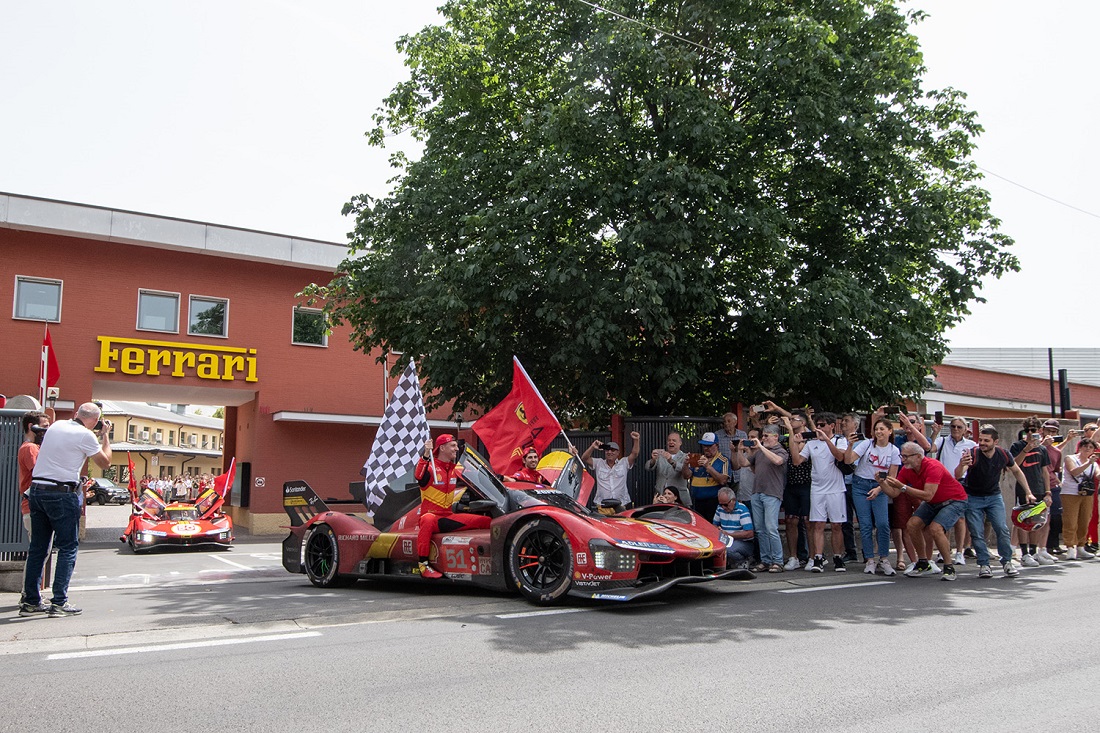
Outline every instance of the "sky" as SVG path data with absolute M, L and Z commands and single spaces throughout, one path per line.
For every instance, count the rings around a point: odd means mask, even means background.
M 0 0 L 0 68 L 4 69 L 0 101 L 0 191 L 341 242 L 353 226 L 340 209 L 355 194 L 385 195 L 393 172 L 387 156 L 410 141 L 394 139 L 386 151 L 370 147 L 364 137 L 384 96 L 408 75 L 394 42 L 438 20 L 437 0 L 326 0 L 322 2 L 260 0 L 54 0 L 47 2 Z M 1100 4 L 1089 1 L 914 0 L 901 6 L 930 14 L 915 30 L 924 51 L 927 89 L 950 86 L 965 91 L 985 130 L 974 153 L 1004 232 L 1015 239 L 1022 271 L 983 286 L 986 301 L 947 336 L 954 347 L 1094 347 L 1096 332 L 1078 326 L 1073 306 L 1092 302 L 1089 261 L 1100 231 L 1100 188 L 1096 175 L 1100 150 L 1092 139 L 1100 106 L 1093 77 L 1093 30 L 1100 25 Z

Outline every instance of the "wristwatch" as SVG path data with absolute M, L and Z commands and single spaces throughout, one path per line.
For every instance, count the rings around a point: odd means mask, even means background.
M 903 493 L 908 493 L 908 486 L 903 484 L 901 487 L 900 491 Z

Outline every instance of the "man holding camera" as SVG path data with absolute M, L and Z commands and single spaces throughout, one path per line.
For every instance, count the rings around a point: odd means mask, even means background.
M 1039 501 L 1046 501 L 1050 486 L 1050 473 L 1048 468 L 1050 457 L 1046 449 L 1049 439 L 1045 441 L 1041 432 L 1041 422 L 1037 416 L 1030 416 L 1023 421 L 1020 439 L 1011 444 L 1009 452 L 1026 478 L 1026 483 L 1016 482 L 1016 501 L 1021 504 L 1032 501 L 1027 495 L 1030 486 L 1030 493 Z M 1055 564 L 1055 559 L 1046 551 L 1046 541 L 1049 530 L 1049 522 L 1035 532 L 1016 531 L 1021 551 L 1021 564 L 1025 567 L 1035 567 Z
M 31 542 L 25 569 L 24 600 L 20 607 L 19 616 L 47 614 L 51 617 L 78 616 L 83 610 L 67 602 L 67 591 L 75 564 L 79 541 L 78 531 L 82 502 L 80 478 L 81 470 L 89 457 L 103 469 L 109 468 L 112 455 L 109 439 L 110 421 L 101 420 L 101 409 L 89 401 L 78 408 L 73 419 L 52 423 L 45 435 L 37 458 L 28 494 L 31 522 Z M 51 603 L 48 607 L 41 603 L 40 585 L 52 536 L 58 553 Z
M 633 466 L 640 452 L 640 434 L 634 430 L 630 435 L 633 444 L 631 453 L 623 459 L 621 449 L 617 442 L 613 441 L 606 442 L 594 441 L 582 455 L 582 462 L 594 471 L 596 479 L 595 503 L 599 507 L 604 500 L 619 501 L 622 509 L 632 508 L 632 504 L 627 485 L 628 470 Z M 592 457 L 593 450 L 603 450 L 605 461 L 595 461 Z
M 720 454 L 715 433 L 706 431 L 698 442 L 702 450 L 702 454 L 691 454 L 681 473 L 685 479 L 690 479 L 690 488 L 694 510 L 709 522 L 713 520 L 719 504 L 718 492 L 730 482 L 729 462 Z

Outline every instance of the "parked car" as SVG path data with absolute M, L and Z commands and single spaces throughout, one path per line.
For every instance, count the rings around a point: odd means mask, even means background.
M 91 484 L 88 488 L 88 504 L 93 502 L 103 505 L 108 503 L 127 504 L 132 500 L 128 489 L 119 485 L 107 478 L 98 477 L 90 479 Z

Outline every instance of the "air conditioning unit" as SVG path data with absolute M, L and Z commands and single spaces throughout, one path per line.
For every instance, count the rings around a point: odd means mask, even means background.
M 193 433 L 190 437 L 190 446 L 192 447 L 196 447 L 198 442 L 197 435 Z
M 162 444 L 163 442 L 163 436 L 161 433 L 157 433 L 154 437 L 154 443 L 158 444 Z
M 150 438 L 150 434 L 148 430 L 142 430 L 141 435 L 141 440 L 144 442 L 149 442 Z

